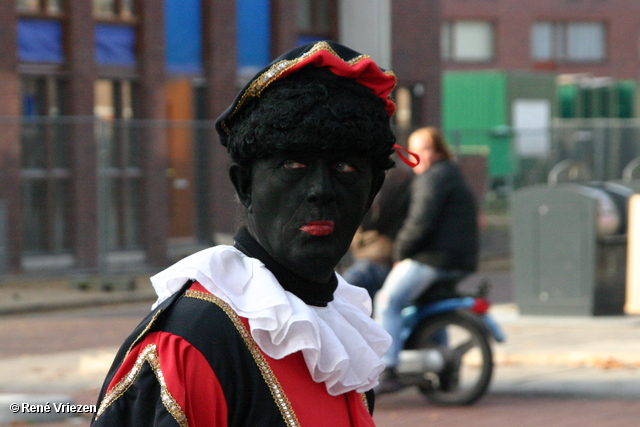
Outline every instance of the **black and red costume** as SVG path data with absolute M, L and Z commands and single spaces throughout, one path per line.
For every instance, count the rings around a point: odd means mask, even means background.
M 171 291 L 180 279 L 184 283 L 150 313 L 123 344 L 108 375 L 100 395 L 99 405 L 93 426 L 121 426 L 140 425 L 171 426 L 374 426 L 370 413 L 373 396 L 362 391 L 370 390 L 383 366 L 375 361 L 388 344 L 386 334 L 369 318 L 366 291 L 347 284 L 338 275 L 319 292 L 307 295 L 298 290 L 306 288 L 302 280 L 278 266 L 243 228 L 236 237 L 236 247 L 222 246 L 208 249 L 185 259 L 151 279 L 162 297 L 162 291 Z M 287 352 L 298 346 L 304 348 L 279 358 L 267 355 L 252 336 L 252 319 L 238 314 L 237 305 L 244 305 L 258 327 L 271 321 L 276 324 L 266 336 L 264 347 L 275 346 L 268 352 L 275 353 L 286 341 L 296 342 Z M 247 303 L 231 296 L 230 304 L 225 301 L 236 285 L 252 290 L 261 287 L 268 293 L 282 283 L 281 297 L 265 304 L 252 299 Z M 323 361 L 321 356 L 314 361 L 314 345 L 304 342 L 319 339 L 318 346 L 337 337 L 332 332 L 339 332 L 344 343 L 331 342 L 334 347 L 360 340 L 354 348 L 332 348 L 333 356 Z M 343 316 L 339 322 L 328 326 L 314 317 L 316 312 L 329 311 L 327 317 Z M 233 281 L 241 278 L 249 283 L 218 283 L 224 276 Z M 370 372 L 352 374 L 351 370 L 361 370 L 363 362 Z M 289 320 L 277 320 L 281 316 L 289 311 Z M 357 357 L 357 363 L 349 367 L 351 356 Z M 325 373 L 323 363 L 335 368 Z M 185 274 L 196 277 L 184 281 Z M 313 375 L 327 380 L 314 381 Z M 253 303 L 258 309 L 246 308 Z M 357 332 L 364 330 L 365 339 Z M 304 316 L 310 316 L 312 326 Z M 272 315 L 263 314 L 271 309 Z
M 255 76 L 218 120 L 215 126 L 234 163 L 230 166 L 230 176 L 251 220 L 235 237 L 235 245 L 211 247 L 183 259 L 150 279 L 159 297 L 152 311 L 121 347 L 101 391 L 93 426 L 278 426 L 374 426 L 370 412 L 373 396 L 365 396 L 377 383 L 384 366 L 380 358 L 390 344 L 390 337 L 371 317 L 371 301 L 365 290 L 348 284 L 333 269 L 349 243 L 373 196 L 383 181 L 384 171 L 392 165 L 389 156 L 394 140 L 388 121 L 396 106 L 389 98 L 396 80 L 392 72 L 381 70 L 369 57 L 332 42 L 320 42 L 290 50 Z M 276 192 L 268 179 L 253 183 L 251 174 L 259 170 L 273 179 L 284 167 L 267 168 L 263 159 L 277 150 L 259 138 L 251 143 L 239 136 L 238 127 L 250 122 L 242 112 L 264 125 L 264 114 L 254 118 L 254 110 L 280 89 L 267 89 L 276 79 L 302 84 L 295 79 L 314 67 L 332 76 L 331 88 L 326 77 L 322 92 L 339 96 L 341 102 L 310 100 L 325 114 L 328 103 L 337 108 L 327 119 L 315 120 L 305 128 L 297 122 L 284 131 L 278 116 L 260 129 L 274 133 L 280 152 L 308 153 L 304 161 L 325 167 L 331 158 L 331 172 L 323 171 L 303 180 L 300 173 L 282 185 L 280 205 L 264 196 L 249 201 L 244 186 L 249 182 L 272 196 Z M 317 149 L 328 141 L 372 169 L 336 171 L 335 149 Z M 288 215 L 300 214 L 304 224 L 331 223 L 331 231 L 320 238 L 301 230 Z M 340 189 L 340 204 L 334 191 L 331 197 L 308 197 L 319 187 L 312 180 L 332 182 Z M 319 206 L 336 214 L 330 218 L 317 218 Z M 297 249 L 308 243 L 313 255 L 306 258 Z M 292 109 L 277 104 L 275 110 L 287 117 Z M 374 118 L 353 105 L 367 106 L 378 118 Z M 331 128 L 330 137 L 320 137 L 319 128 Z M 345 83 L 336 82 L 334 76 L 353 85 L 345 96 Z M 256 204 L 272 216 L 255 215 Z M 295 136 L 295 131 L 310 137 L 307 142 Z M 367 123 L 368 132 L 352 123 Z M 253 135 L 258 125 L 251 124 L 249 133 Z M 260 169 L 251 162 L 261 158 Z M 282 219 L 287 226 L 273 226 Z M 292 150 L 293 145 L 307 144 Z

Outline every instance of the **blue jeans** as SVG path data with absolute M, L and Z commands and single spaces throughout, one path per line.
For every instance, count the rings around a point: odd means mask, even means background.
M 343 278 L 349 283 L 366 289 L 372 299 L 382 286 L 391 269 L 389 266 L 371 261 L 369 260 L 361 259 L 356 261 L 342 273 Z
M 392 345 L 382 359 L 386 367 L 394 368 L 398 365 L 399 355 L 404 345 L 404 341 L 402 336 L 403 326 L 402 310 L 408 306 L 433 283 L 437 280 L 440 274 L 440 270 L 410 259 L 405 259 L 394 266 L 375 298 L 375 309 L 374 318 L 391 336 L 393 340 Z

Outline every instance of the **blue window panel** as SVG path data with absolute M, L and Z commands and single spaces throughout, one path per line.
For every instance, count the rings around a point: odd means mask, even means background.
M 95 28 L 95 52 L 96 62 L 101 65 L 128 66 L 135 66 L 136 62 L 135 51 L 135 29 L 131 26 L 107 24 L 97 24 Z
M 166 66 L 168 73 L 189 74 L 202 73 L 202 11 L 201 0 L 165 0 L 165 22 Z
M 50 20 L 20 19 L 18 22 L 17 32 L 18 40 L 18 52 L 20 61 L 27 62 L 35 62 L 60 63 L 64 62 L 62 28 L 61 22 Z
M 238 65 L 240 69 L 261 69 L 270 63 L 270 40 L 271 36 L 270 31 L 270 0 L 237 0 L 237 21 Z

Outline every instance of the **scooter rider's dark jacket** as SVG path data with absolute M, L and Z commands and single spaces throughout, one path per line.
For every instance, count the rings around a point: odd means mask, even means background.
M 409 258 L 440 269 L 449 270 L 476 271 L 479 246 L 478 213 L 473 194 L 465 181 L 458 165 L 452 160 L 442 160 L 433 164 L 425 171 L 414 178 L 411 190 L 411 200 L 408 215 L 396 239 L 393 256 L 398 260 Z

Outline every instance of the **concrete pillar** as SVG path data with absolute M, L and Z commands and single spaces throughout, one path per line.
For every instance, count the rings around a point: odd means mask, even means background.
M 391 58 L 391 0 L 345 0 L 340 2 L 338 22 L 339 28 L 339 42 L 357 51 L 368 55 L 382 67 L 386 69 L 392 69 Z

